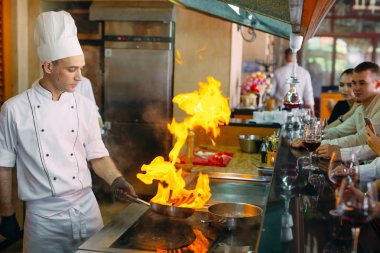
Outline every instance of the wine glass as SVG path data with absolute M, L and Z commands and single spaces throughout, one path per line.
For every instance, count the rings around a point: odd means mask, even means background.
M 331 182 L 335 185 L 339 186 L 343 178 L 344 178 L 350 175 L 354 182 L 357 181 L 358 175 L 358 171 L 359 161 L 357 156 L 354 152 L 350 154 L 348 159 L 343 160 L 342 163 L 334 168 L 333 165 L 333 161 L 335 156 L 335 152 L 334 152 L 331 157 L 330 163 L 328 169 L 328 177 Z
M 358 180 L 356 184 L 350 175 L 343 179 L 339 188 L 338 195 L 336 201 L 337 205 L 337 209 L 340 215 L 341 215 L 341 219 L 352 227 L 354 239 L 354 251 L 357 252 L 357 248 L 358 238 L 360 231 L 360 227 L 364 224 L 368 222 L 372 219 L 378 198 L 376 186 L 374 182 L 363 181 L 359 181 Z
M 303 108 L 300 113 L 301 121 L 302 119 L 303 126 L 307 125 L 310 121 L 311 117 L 311 109 L 305 108 Z
M 328 168 L 328 177 L 329 179 L 334 185 L 339 187 L 343 179 L 349 176 L 355 181 L 357 181 L 358 175 L 358 168 L 359 164 L 358 159 L 355 153 L 351 153 L 348 159 L 344 160 L 343 160 L 341 164 L 335 167 L 333 166 L 334 164 L 335 152 L 333 152 L 330 161 Z M 339 216 L 338 210 L 336 209 L 332 209 L 334 210 L 330 210 L 330 214 L 335 216 Z M 338 194 L 338 187 L 335 191 L 336 198 Z
M 306 126 L 305 133 L 303 139 L 303 144 L 310 153 L 309 154 L 310 164 L 308 169 L 313 170 L 318 169 L 312 163 L 313 159 L 314 151 L 320 146 L 322 138 L 322 130 L 320 122 L 321 121 L 317 118 L 313 118 L 308 122 L 310 123 Z
M 295 187 L 293 183 L 295 182 L 298 176 L 298 172 L 297 172 L 296 168 L 286 168 L 286 167 L 280 169 L 280 177 L 282 181 L 282 183 L 283 189 L 287 190 L 291 190 Z

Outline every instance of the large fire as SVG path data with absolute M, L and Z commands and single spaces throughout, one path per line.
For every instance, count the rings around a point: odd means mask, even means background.
M 206 83 L 199 82 L 199 90 L 191 93 L 179 94 L 173 98 L 173 103 L 178 104 L 179 108 L 186 112 L 189 116 L 185 118 L 183 122 L 177 123 L 174 118 L 168 126 L 170 133 L 173 134 L 176 140 L 175 144 L 169 155 L 170 162 L 164 160 L 162 156 L 157 157 L 148 165 L 143 165 L 141 169 L 144 173 L 138 173 L 137 177 L 146 184 L 152 184 L 154 179 L 160 181 L 156 196 L 152 198 L 151 202 L 167 205 L 195 208 L 201 208 L 207 202 L 211 195 L 208 176 L 200 173 L 197 182 L 196 187 L 192 190 L 185 189 L 186 184 L 182 176 L 182 169 L 177 170 L 175 165 L 179 160 L 179 154 L 186 141 L 190 130 L 194 130 L 197 127 L 201 127 L 208 133 L 212 132 L 212 137 L 215 138 L 220 134 L 219 124 L 228 124 L 231 112 L 229 107 L 227 98 L 223 97 L 220 89 L 221 83 L 212 77 L 208 77 Z

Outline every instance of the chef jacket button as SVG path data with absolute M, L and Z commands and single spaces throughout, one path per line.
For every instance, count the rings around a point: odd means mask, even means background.
M 37 108 L 40 108 L 40 105 L 37 105 Z
M 70 156 L 73 156 L 73 153 L 70 153 Z
M 54 177 L 53 180 L 56 180 L 58 178 Z
M 75 179 L 77 177 L 74 176 L 71 178 Z
M 72 110 L 74 107 L 75 106 L 71 106 Z
M 71 132 L 74 132 L 74 130 L 71 130 Z
M 41 129 L 41 132 L 44 132 L 44 129 Z
M 50 154 L 46 154 L 47 158 L 49 155 Z

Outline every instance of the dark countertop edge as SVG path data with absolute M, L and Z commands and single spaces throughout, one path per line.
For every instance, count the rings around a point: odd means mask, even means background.
M 279 173 L 280 167 L 284 166 L 283 165 L 284 159 L 289 160 L 285 157 L 288 157 L 290 153 L 290 147 L 287 141 L 283 137 L 280 141 L 275 164 L 273 172 L 272 179 L 266 204 L 262 223 L 260 229 L 261 233 L 259 235 L 259 239 L 256 248 L 255 252 L 261 253 L 264 252 L 278 252 L 274 247 L 270 249 L 266 248 L 262 241 L 270 240 L 274 235 L 270 233 L 274 230 L 279 230 L 278 228 L 274 229 L 271 225 L 271 220 L 268 214 L 271 210 L 279 209 L 283 209 L 284 205 L 284 201 L 282 199 L 278 194 L 279 185 L 278 181 L 280 176 Z M 278 239 L 280 239 L 280 234 L 278 234 Z M 277 224 L 280 226 L 282 224 Z
M 280 175 L 280 170 L 288 168 L 297 168 L 297 159 L 309 154 L 306 150 L 299 150 L 291 148 L 287 139 L 281 138 L 279 145 L 270 188 L 262 224 L 261 231 L 257 247 L 255 252 L 262 253 L 299 252 L 304 252 L 305 248 L 311 245 L 306 245 L 307 241 L 306 236 L 312 233 L 316 241 L 315 247 L 319 249 L 326 247 L 334 238 L 330 237 L 333 233 L 333 225 L 335 218 L 328 213 L 335 205 L 335 199 L 332 185 L 327 178 L 326 171 L 328 164 L 328 160 L 319 160 L 317 163 L 325 178 L 322 195 L 318 194 L 318 203 L 316 208 L 308 207 L 309 211 L 306 213 L 300 211 L 301 203 L 302 189 L 306 184 L 307 178 L 311 175 L 308 170 L 302 171 L 298 171 L 298 176 L 294 184 L 295 188 L 290 191 L 285 191 L 282 187 L 282 181 Z M 290 241 L 281 242 L 281 216 L 285 209 L 285 201 L 284 196 L 287 195 L 290 202 L 289 213 L 292 215 L 294 224 L 291 228 L 293 236 Z M 311 226 L 312 220 L 324 223 L 318 228 L 325 227 L 318 233 L 314 233 L 318 229 Z M 306 173 L 306 178 L 304 178 L 305 174 L 301 176 L 302 173 Z M 346 244 L 351 242 L 346 240 Z

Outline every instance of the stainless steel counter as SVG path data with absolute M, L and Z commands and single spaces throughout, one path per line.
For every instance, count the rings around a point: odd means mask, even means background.
M 222 202 L 240 202 L 253 204 L 265 209 L 267 198 L 269 191 L 269 182 L 267 177 L 256 177 L 251 175 L 233 174 L 218 174 L 213 173 L 210 177 L 210 187 L 213 195 L 203 210 L 197 210 L 196 215 L 189 218 L 190 220 L 201 219 L 204 214 L 207 219 L 206 207 L 210 204 Z M 134 203 L 127 206 L 127 208 L 109 223 L 100 231 L 89 239 L 82 245 L 78 249 L 77 253 L 92 252 L 123 253 L 138 253 L 153 252 L 148 250 L 116 248 L 113 246 L 118 239 L 122 237 L 125 232 L 141 218 L 144 213 L 149 213 L 147 206 L 136 204 Z M 231 235 L 229 231 L 220 233 L 223 235 L 213 239 L 212 244 L 207 252 L 225 252 L 225 247 L 235 247 L 236 251 L 236 245 L 230 245 L 238 242 L 245 245 L 238 245 L 239 253 L 241 249 L 245 249 L 244 252 L 249 252 L 254 250 L 259 236 L 260 226 L 256 226 L 247 233 L 239 233 L 244 235 L 244 244 L 237 233 Z

